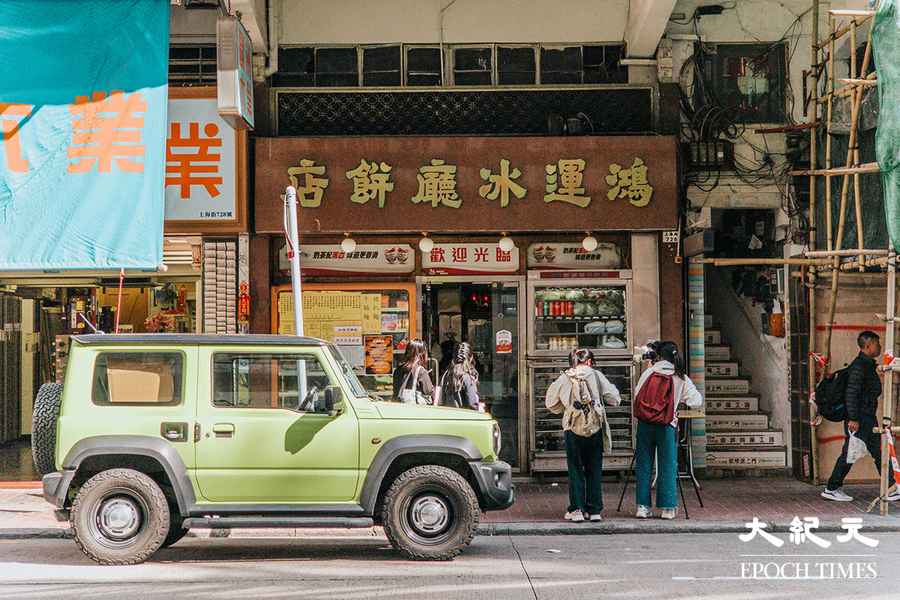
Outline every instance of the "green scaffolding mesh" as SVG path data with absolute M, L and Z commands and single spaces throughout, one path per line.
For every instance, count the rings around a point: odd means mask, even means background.
M 880 110 L 875 142 L 877 161 L 880 165 L 887 228 L 891 243 L 895 250 L 900 250 L 900 168 L 900 86 L 900 17 L 898 13 L 897 0 L 881 0 L 874 19 L 873 40 L 873 47 L 878 73 L 878 87 Z

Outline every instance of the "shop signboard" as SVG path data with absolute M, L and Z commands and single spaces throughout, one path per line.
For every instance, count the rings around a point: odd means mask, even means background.
M 503 250 L 498 243 L 455 243 L 453 244 L 434 244 L 431 251 L 422 255 L 422 268 L 424 273 L 430 275 L 485 275 L 509 273 L 517 273 L 519 268 L 519 255 L 518 248 L 514 247 L 508 251 Z
M 84 10 L 78 3 L 47 0 L 0 3 L 0 22 L 4 25 L 0 43 L 2 82 L 0 99 L 0 270 L 110 269 L 156 269 L 163 260 L 163 189 L 169 31 L 169 5 L 159 1 L 107 2 Z
M 301 229 L 306 233 L 383 232 L 488 232 L 668 230 L 678 227 L 677 143 L 675 137 L 653 136 L 500 137 L 412 137 L 256 138 L 255 217 L 257 232 L 279 233 L 283 226 L 281 195 L 288 184 L 296 186 L 301 215 Z
M 609 242 L 600 242 L 595 250 L 591 251 L 585 250 L 580 243 L 565 243 L 544 242 L 532 244 L 528 247 L 527 266 L 531 269 L 571 269 L 575 270 L 596 269 L 622 269 L 623 261 L 621 249 L 617 244 Z
M 311 245 L 301 244 L 301 268 L 304 276 L 356 276 L 402 274 L 410 273 L 414 270 L 415 255 L 411 246 L 407 244 L 358 244 L 353 252 L 346 252 L 337 244 Z M 285 245 L 278 250 L 278 272 L 284 276 L 289 276 L 290 266 Z
M 254 119 L 252 64 L 252 44 L 248 33 L 239 20 L 232 16 L 219 17 L 217 24 L 217 112 L 235 129 L 254 129 Z
M 216 109 L 215 88 L 174 88 L 169 102 L 165 175 L 165 216 L 167 233 L 188 233 L 241 232 L 246 230 L 246 201 L 245 180 L 246 158 L 246 131 L 237 131 L 222 119 Z

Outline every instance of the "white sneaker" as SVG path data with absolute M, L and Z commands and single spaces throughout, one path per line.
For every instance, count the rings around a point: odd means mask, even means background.
M 661 519 L 670 520 L 675 519 L 676 515 L 677 509 L 673 508 L 662 509 L 660 516 Z
M 889 492 L 885 497 L 885 500 L 889 502 L 894 502 L 900 500 L 900 489 L 896 488 L 893 492 Z
M 854 499 L 845 493 L 841 489 L 833 490 L 829 490 L 826 488 L 821 494 L 822 497 L 829 500 L 840 502 L 850 502 Z
M 646 519 L 651 517 L 651 511 L 649 507 L 642 505 L 638 505 L 636 510 L 635 517 L 639 519 Z
M 570 520 L 573 522 L 584 522 L 585 518 L 582 512 L 577 510 L 570 513 L 571 515 Z
M 601 514 L 591 514 L 589 518 L 590 522 L 597 522 L 602 521 L 602 517 Z

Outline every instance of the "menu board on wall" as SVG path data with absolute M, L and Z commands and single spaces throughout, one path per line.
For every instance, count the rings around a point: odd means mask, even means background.
M 386 375 L 392 373 L 393 355 L 393 337 L 390 335 L 364 335 L 365 361 L 365 373 L 371 375 Z
M 367 293 L 351 291 L 309 291 L 303 293 L 304 335 L 348 346 L 347 331 L 357 331 L 358 346 L 362 347 L 361 334 L 381 334 L 382 325 L 381 295 L 377 293 Z M 291 293 L 281 293 L 278 297 L 278 334 L 294 334 L 293 301 Z

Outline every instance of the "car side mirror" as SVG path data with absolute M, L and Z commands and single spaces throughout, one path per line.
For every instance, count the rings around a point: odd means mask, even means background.
M 328 386 L 324 392 L 324 411 L 330 414 L 334 412 L 336 404 L 340 403 L 343 399 L 342 389 L 338 386 Z

